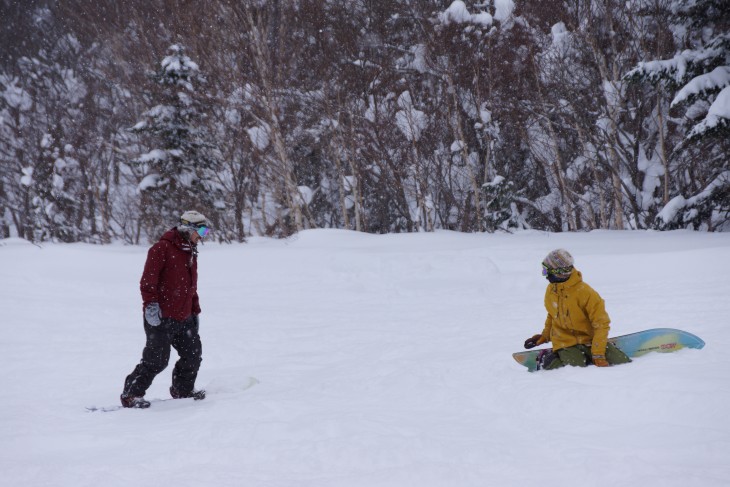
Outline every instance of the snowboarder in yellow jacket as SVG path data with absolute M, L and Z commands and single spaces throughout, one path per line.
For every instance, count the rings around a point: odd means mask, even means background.
M 543 261 L 543 274 L 550 283 L 547 287 L 544 302 L 547 312 L 547 316 L 543 331 L 525 341 L 524 347 L 528 349 L 551 341 L 553 346 L 552 352 L 544 354 L 540 359 L 541 367 L 548 370 L 557 368 L 565 365 L 582 366 L 593 364 L 600 367 L 629 362 L 631 359 L 608 341 L 610 319 L 605 309 L 605 302 L 597 292 L 583 281 L 581 273 L 573 266 L 574 261 L 568 250 L 557 249 L 550 252 Z

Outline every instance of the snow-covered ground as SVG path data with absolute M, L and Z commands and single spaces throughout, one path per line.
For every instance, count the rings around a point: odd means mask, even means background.
M 305 232 L 286 241 L 255 238 L 245 245 L 204 244 L 200 254 L 201 331 L 205 355 L 197 385 L 210 391 L 207 400 L 157 401 L 150 409 L 87 413 L 86 406 L 116 406 L 124 378 L 139 360 L 144 341 L 138 285 L 147 247 L 72 245 L 45 245 L 41 248 L 19 240 L 0 241 L 2 396 L 0 403 L 0 485 L 17 487 L 240 486 L 257 487 L 600 486 L 729 486 L 730 477 L 730 234 L 679 232 L 597 232 L 574 234 L 523 232 L 512 235 L 438 233 L 383 236 L 321 230 Z M 671 354 L 650 354 L 624 366 L 529 373 L 511 358 L 526 338 L 541 331 L 544 319 L 541 260 L 551 248 L 569 248 L 586 281 L 603 295 L 612 321 L 612 336 L 655 327 L 681 328 L 698 335 L 708 343 L 703 350 L 684 350 Z M 167 399 L 172 365 L 158 377 L 146 397 Z

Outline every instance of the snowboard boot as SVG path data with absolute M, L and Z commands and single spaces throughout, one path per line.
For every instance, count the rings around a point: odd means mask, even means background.
M 205 399 L 206 394 L 204 390 L 193 390 L 187 393 L 182 393 L 173 386 L 170 386 L 170 393 L 173 399 L 177 399 L 192 398 L 195 400 L 200 400 Z
M 146 400 L 142 397 L 133 396 L 123 393 L 120 397 L 121 404 L 125 408 L 139 408 L 141 409 L 150 407 L 150 402 Z

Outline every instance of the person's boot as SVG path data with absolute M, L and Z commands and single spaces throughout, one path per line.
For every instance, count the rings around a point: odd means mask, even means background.
M 146 408 L 150 407 L 150 402 L 143 398 L 145 397 L 133 396 L 123 393 L 120 397 L 121 404 L 125 408 Z
M 193 398 L 195 400 L 200 400 L 205 399 L 206 395 L 205 390 L 193 390 L 188 393 L 182 393 L 177 390 L 174 386 L 170 386 L 170 393 L 173 399 Z

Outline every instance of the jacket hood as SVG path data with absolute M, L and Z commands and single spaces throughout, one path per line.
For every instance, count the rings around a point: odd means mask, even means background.
M 189 252 L 196 247 L 193 243 L 185 239 L 177 228 L 173 227 L 162 235 L 161 240 L 167 240 L 176 247 L 187 252 Z

